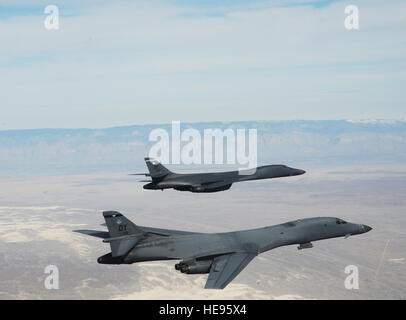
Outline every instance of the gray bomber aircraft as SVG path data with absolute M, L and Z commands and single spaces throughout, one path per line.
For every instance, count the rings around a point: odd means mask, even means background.
M 110 244 L 111 252 L 98 258 L 98 264 L 130 264 L 138 262 L 162 260 L 182 260 L 175 265 L 175 269 L 187 274 L 209 274 L 205 287 L 207 289 L 223 289 L 260 253 L 283 246 L 297 244 L 299 249 L 312 248 L 312 241 L 362 234 L 373 229 L 367 225 L 350 223 L 338 218 L 326 217 L 308 218 L 271 226 L 255 229 L 232 232 L 208 234 L 137 226 L 118 212 L 112 211 L 103 212 L 108 231 L 74 230 L 77 232 L 100 238 L 105 242 Z
M 215 192 L 228 190 L 233 183 L 243 181 L 265 179 L 300 175 L 306 172 L 300 169 L 291 168 L 285 165 L 269 165 L 256 168 L 253 174 L 251 170 L 239 171 L 200 173 L 182 174 L 172 172 L 155 159 L 149 158 L 145 158 L 149 173 L 133 174 L 134 175 L 144 175 L 152 178 L 151 182 L 143 186 L 144 189 L 153 190 L 162 190 L 172 188 L 179 191 L 187 191 L 199 193 L 206 192 Z

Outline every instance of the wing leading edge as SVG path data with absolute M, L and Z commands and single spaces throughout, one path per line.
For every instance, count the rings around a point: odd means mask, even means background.
M 215 258 L 211 267 L 210 272 L 204 289 L 223 289 L 246 267 L 257 254 L 253 253 L 233 253 L 231 254 L 223 255 Z

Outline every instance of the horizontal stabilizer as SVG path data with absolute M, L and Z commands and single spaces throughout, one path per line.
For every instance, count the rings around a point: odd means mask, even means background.
M 75 230 L 72 232 L 75 232 L 85 234 L 91 236 L 105 239 L 110 237 L 109 232 L 104 231 L 88 230 Z
M 145 176 L 149 177 L 152 176 L 148 173 L 132 173 L 134 174 L 130 174 L 128 175 L 137 176 Z

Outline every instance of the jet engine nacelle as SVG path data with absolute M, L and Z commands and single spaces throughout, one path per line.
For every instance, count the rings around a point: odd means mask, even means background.
M 178 270 L 183 273 L 190 274 L 205 274 L 210 272 L 210 269 L 213 262 L 212 260 L 197 261 L 193 260 L 194 261 L 187 261 L 185 262 L 183 261 L 175 265 L 175 269 Z
M 230 188 L 232 184 L 228 184 L 226 185 L 218 186 L 212 187 L 214 186 L 178 186 L 174 187 L 175 190 L 182 191 L 189 191 L 195 193 L 205 193 L 222 191 L 230 189 Z
M 100 264 L 122 264 L 127 262 L 124 262 L 125 257 L 123 256 L 116 257 L 112 257 L 112 253 L 111 252 L 109 253 L 104 255 L 98 258 L 97 261 Z
M 230 184 L 218 186 L 212 187 L 214 186 L 204 186 L 192 187 L 190 191 L 193 192 L 198 193 L 202 193 L 207 192 L 205 193 L 214 192 L 222 191 L 230 189 L 230 188 L 232 184 L 230 182 Z
M 314 247 L 312 246 L 314 245 L 310 242 L 306 242 L 308 243 L 302 243 L 297 247 L 299 251 L 300 250 L 310 248 Z

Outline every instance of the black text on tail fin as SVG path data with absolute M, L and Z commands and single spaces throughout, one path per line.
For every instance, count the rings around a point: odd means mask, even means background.
M 105 242 L 109 242 L 111 247 L 112 253 L 112 257 L 116 257 L 124 255 L 137 243 L 142 239 L 145 233 L 138 227 L 120 213 L 115 211 L 105 211 L 103 213 L 109 233 L 110 238 L 103 240 Z
M 152 179 L 155 180 L 160 179 L 166 176 L 172 172 L 169 170 L 164 166 L 157 160 L 152 158 L 145 158 L 146 163 Z

